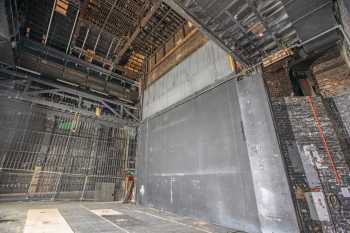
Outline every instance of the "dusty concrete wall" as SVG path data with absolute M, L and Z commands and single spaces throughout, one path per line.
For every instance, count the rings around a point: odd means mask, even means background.
M 178 65 L 171 70 L 145 90 L 143 105 L 143 117 L 144 119 L 168 107 L 198 91 L 224 77 L 232 72 L 227 56 L 226 52 L 224 51 L 213 42 L 211 40 Z

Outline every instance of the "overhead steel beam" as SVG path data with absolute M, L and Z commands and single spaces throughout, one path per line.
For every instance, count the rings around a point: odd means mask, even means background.
M 162 0 L 173 9 L 180 15 L 184 18 L 189 20 L 206 36 L 210 39 L 212 40 L 223 49 L 230 54 L 234 56 L 237 61 L 241 64 L 245 64 L 246 63 L 242 57 L 238 54 L 234 53 L 218 38 L 212 33 L 211 33 L 209 29 L 203 26 L 196 20 L 194 16 L 193 16 L 187 11 L 186 11 L 173 0 Z M 187 3 L 190 4 L 190 2 Z
M 57 59 L 63 59 L 65 63 L 74 63 L 80 66 L 88 68 L 94 71 L 99 72 L 106 75 L 107 76 L 112 76 L 112 78 L 117 80 L 121 82 L 124 82 L 132 86 L 138 87 L 138 82 L 134 81 L 116 73 L 111 72 L 111 71 L 106 69 L 90 63 L 76 57 L 69 55 L 50 47 L 45 47 L 45 48 L 39 43 L 37 43 L 33 41 L 27 40 L 23 41 L 24 45 L 24 49 L 25 48 L 33 52 L 41 54 L 41 56 L 46 57 L 51 57 L 51 56 Z M 119 66 L 118 69 L 120 68 Z
M 253 11 L 265 28 L 267 33 L 272 37 L 277 46 L 279 45 L 279 41 L 276 36 L 274 32 L 271 29 L 268 23 L 261 12 L 258 10 L 257 3 L 255 1 L 251 0 L 248 1 L 250 7 L 251 7 Z
M 0 92 L 0 96 L 5 96 L 24 101 L 28 101 L 37 104 L 45 106 L 50 107 L 64 111 L 75 112 L 77 112 L 87 117 L 96 118 L 96 114 L 90 111 L 84 109 L 78 108 L 72 106 L 68 106 L 64 104 L 57 103 L 33 97 L 27 97 L 15 95 L 15 94 L 11 96 L 5 93 Z M 114 117 L 115 116 L 111 116 L 105 115 L 107 116 L 102 116 L 98 118 L 99 120 L 104 121 L 106 122 L 104 123 L 112 123 L 112 125 L 123 125 L 132 126 L 136 126 L 139 124 L 136 122 L 132 122 Z
M 143 26 L 144 28 L 148 22 L 153 16 L 158 9 L 160 8 L 162 0 L 155 0 L 152 7 L 151 8 L 147 13 L 145 17 L 141 20 L 140 24 L 137 26 L 135 30 L 132 34 L 128 39 L 122 48 L 117 54 L 115 60 L 115 64 L 119 64 L 118 63 L 127 50 L 128 50 L 133 42 L 142 30 Z
M 154 28 L 152 29 L 150 33 L 149 33 L 144 37 L 144 41 L 146 41 L 146 40 L 149 36 L 153 35 L 153 32 L 160 26 L 163 21 L 169 14 L 172 10 L 173 9 L 169 8 L 165 15 L 161 18 Z
M 46 90 L 31 91 L 29 91 L 25 90 L 24 93 L 27 94 L 32 95 L 36 95 L 50 93 L 54 93 L 60 90 L 58 89 L 44 89 Z M 27 89 L 31 86 L 29 85 Z
M 19 96 L 29 101 L 36 100 L 35 103 L 39 101 L 43 104 L 50 106 L 52 106 L 46 102 L 51 102 L 44 98 L 40 98 L 40 94 L 64 95 L 65 98 L 75 100 L 87 100 L 87 102 L 97 104 L 103 106 L 111 112 L 116 118 L 135 123 L 139 121 L 139 117 L 138 114 L 139 110 L 137 107 L 126 104 L 119 101 L 105 98 L 63 86 L 44 80 L 34 76 L 33 74 L 26 73 L 22 73 L 15 71 L 6 69 L 1 69 L 0 72 L 6 74 L 10 75 L 15 76 L 27 82 L 24 86 L 24 90 L 19 95 L 17 94 L 14 96 Z M 68 105 L 66 110 L 72 111 L 72 106 Z M 81 108 L 79 103 L 79 107 L 74 107 L 76 110 Z M 82 108 L 83 112 L 87 111 L 86 109 Z M 58 104 L 54 102 L 55 107 Z M 121 109 L 125 109 L 122 113 Z M 64 108 L 61 105 L 60 109 Z M 40 85 L 35 87 L 34 86 L 40 84 Z
M 101 102 L 101 103 L 115 115 L 120 118 L 122 118 L 122 115 L 121 115 L 114 109 L 110 106 L 104 101 Z

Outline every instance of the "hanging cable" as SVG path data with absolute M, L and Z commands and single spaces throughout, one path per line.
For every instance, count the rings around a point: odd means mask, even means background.
M 318 116 L 316 107 L 313 101 L 311 96 L 308 96 L 307 99 L 312 111 L 313 117 L 317 127 L 319 129 L 320 137 L 321 137 L 323 146 L 326 153 L 329 161 L 331 165 L 332 170 L 336 178 L 336 183 L 339 185 L 341 182 L 341 177 L 337 170 L 335 162 L 333 156 L 330 151 L 329 149 L 327 140 L 322 127 Z

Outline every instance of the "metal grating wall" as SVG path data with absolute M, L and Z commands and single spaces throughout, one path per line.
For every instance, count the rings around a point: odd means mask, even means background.
M 123 180 L 126 170 L 134 168 L 136 140 L 135 129 L 131 128 L 122 128 L 96 119 L 88 118 L 72 113 L 66 113 L 16 100 L 0 98 L 0 114 L 0 200 L 29 198 L 30 199 L 48 199 L 113 200 L 120 200 L 123 196 Z

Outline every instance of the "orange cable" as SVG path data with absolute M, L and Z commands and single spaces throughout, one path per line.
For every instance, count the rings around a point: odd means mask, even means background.
M 308 96 L 307 98 L 311 108 L 316 125 L 319 130 L 323 145 L 326 153 L 331 164 L 332 169 L 336 177 L 336 183 L 339 185 L 341 181 L 341 177 L 337 170 L 335 162 L 333 157 L 330 151 L 329 150 L 328 143 L 326 138 L 322 126 L 321 128 L 320 120 L 319 120 L 315 105 L 314 104 L 311 96 Z

